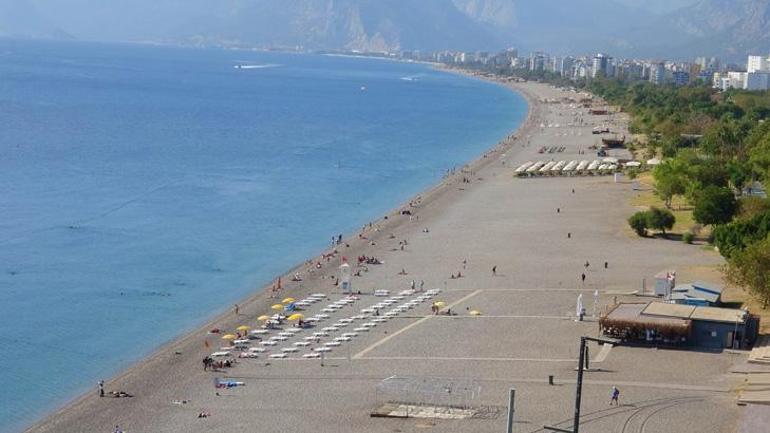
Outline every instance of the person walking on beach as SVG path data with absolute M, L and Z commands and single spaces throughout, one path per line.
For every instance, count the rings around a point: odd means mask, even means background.
M 99 398 L 104 397 L 105 393 L 104 388 L 104 381 L 102 380 L 101 379 L 98 383 L 98 388 Z
M 420 283 L 419 288 L 420 292 L 424 291 L 424 280 L 421 280 Z
M 496 276 L 496 269 L 497 269 L 496 265 L 492 267 L 492 272 L 493 276 Z
M 239 306 L 238 304 L 234 304 L 234 312 L 236 316 L 239 315 Z
M 582 273 L 581 276 L 582 282 L 584 283 L 586 278 L 586 274 L 584 273 Z
M 611 389 L 611 398 L 610 405 L 613 405 L 613 403 L 617 406 L 619 406 L 619 396 L 620 392 L 618 388 L 617 387 L 613 385 Z
M 604 268 L 607 269 L 608 269 L 608 261 L 605 261 L 604 264 Z

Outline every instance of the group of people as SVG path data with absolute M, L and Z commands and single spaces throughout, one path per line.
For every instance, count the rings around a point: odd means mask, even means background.
M 231 368 L 235 362 L 229 359 L 223 360 L 215 360 L 209 356 L 205 356 L 202 361 L 203 365 L 203 370 L 206 371 L 210 369 L 213 371 L 217 371 L 226 368 Z
M 382 264 L 381 260 L 375 257 L 367 257 L 366 255 L 362 255 L 358 257 L 358 264 L 366 264 L 377 265 Z

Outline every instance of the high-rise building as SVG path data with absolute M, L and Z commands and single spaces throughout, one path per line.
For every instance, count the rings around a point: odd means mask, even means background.
M 665 63 L 660 62 L 652 65 L 650 73 L 650 80 L 653 84 L 660 85 L 665 82 Z
M 545 70 L 546 59 L 546 55 L 544 53 L 536 52 L 537 53 L 532 53 L 530 58 L 529 67 L 530 71 L 537 72 Z
M 558 56 L 552 56 L 550 60 L 550 71 L 559 74 L 561 74 L 561 58 Z
M 688 84 L 690 79 L 690 73 L 686 71 L 676 71 L 672 73 L 673 77 L 674 85 L 679 86 L 684 86 Z
M 762 71 L 756 71 L 746 73 L 745 90 L 766 90 L 770 89 L 770 72 Z
M 748 56 L 747 67 L 747 73 L 761 72 L 765 72 L 770 71 L 770 62 L 767 57 L 750 55 L 752 56 Z
M 572 56 L 566 56 L 561 59 L 560 72 L 563 77 L 572 77 L 575 60 Z
M 592 68 L 592 78 L 605 77 L 609 74 L 607 74 L 608 64 L 611 62 L 612 58 L 602 53 L 598 53 L 593 59 Z

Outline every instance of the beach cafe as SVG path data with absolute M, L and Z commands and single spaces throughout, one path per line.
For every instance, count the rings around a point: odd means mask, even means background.
M 759 318 L 749 314 L 746 310 L 655 302 L 647 303 L 619 303 L 612 307 L 607 314 L 600 318 L 600 329 L 604 335 L 620 339 L 625 342 L 646 344 L 696 347 L 713 349 L 736 348 L 748 348 L 756 341 L 759 328 Z

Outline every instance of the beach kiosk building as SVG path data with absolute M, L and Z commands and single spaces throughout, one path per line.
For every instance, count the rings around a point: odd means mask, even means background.
M 721 286 L 712 283 L 698 282 L 678 285 L 672 289 L 670 294 L 665 299 L 672 303 L 699 306 L 719 306 L 721 303 L 721 296 L 723 289 Z
M 647 344 L 697 347 L 714 349 L 735 348 L 745 348 L 753 345 L 758 335 L 759 323 L 758 317 L 752 316 L 745 310 L 656 302 L 648 303 L 620 303 L 611 308 L 609 312 L 600 319 L 600 328 L 604 335 L 620 339 L 627 342 Z

